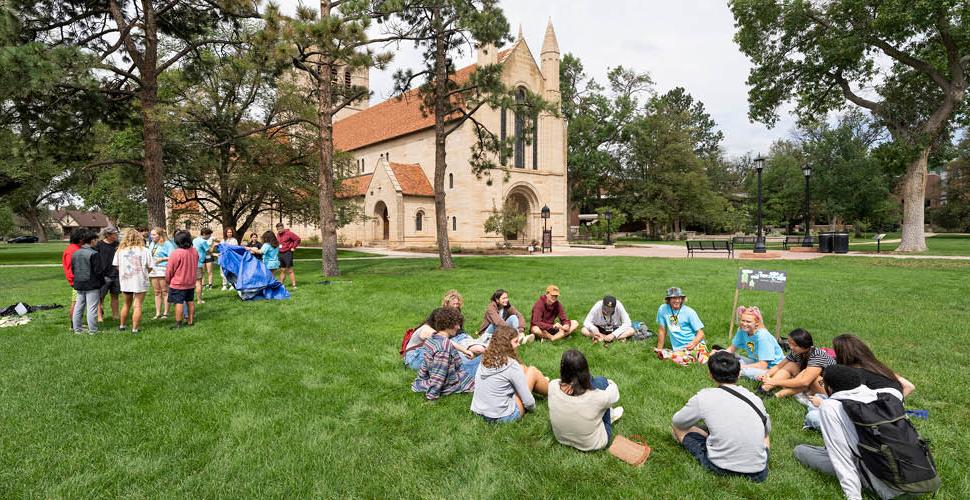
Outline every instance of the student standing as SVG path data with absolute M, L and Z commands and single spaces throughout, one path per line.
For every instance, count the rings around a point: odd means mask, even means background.
M 144 245 L 144 238 L 139 230 L 128 229 L 114 256 L 112 265 L 118 268 L 120 288 L 124 297 L 118 330 L 123 332 L 126 328 L 126 322 L 129 311 L 131 312 L 131 333 L 138 334 L 142 313 L 142 305 L 149 286 L 149 271 L 151 264 L 151 256 L 148 250 Z
M 195 286 L 195 298 L 196 304 L 204 304 L 203 295 L 203 289 L 204 269 L 205 263 L 210 251 L 210 240 L 212 233 L 212 228 L 205 227 L 200 230 L 200 235 L 191 241 L 193 247 L 198 255 L 197 269 L 197 282 Z
M 81 317 L 86 313 L 87 319 L 88 333 L 94 336 L 98 331 L 97 315 L 100 302 L 100 293 L 104 278 L 104 271 L 101 266 L 102 259 L 98 258 L 97 252 L 92 248 L 96 246 L 98 235 L 92 231 L 84 230 L 85 231 L 80 237 L 81 247 L 71 255 L 71 266 L 73 277 L 73 288 L 78 294 L 72 317 L 72 325 L 74 332 L 78 334 L 82 333 Z
M 294 270 L 294 250 L 300 246 L 301 238 L 290 230 L 281 223 L 276 224 L 277 235 L 277 239 L 279 243 L 279 250 L 280 270 L 279 281 L 284 283 L 284 276 L 288 273 L 290 277 L 291 288 L 297 288 Z
M 168 237 L 165 228 L 156 227 L 151 232 L 151 242 L 148 247 L 152 264 L 149 276 L 153 291 L 155 307 L 155 316 L 151 319 L 166 319 L 169 308 L 167 299 L 168 289 L 165 279 L 168 257 L 176 248 L 174 244 Z
M 66 280 L 71 288 L 71 294 L 69 314 L 69 318 L 71 322 L 71 328 L 73 331 L 73 313 L 75 304 L 78 296 L 77 291 L 73 288 L 74 276 L 72 269 L 72 257 L 74 252 L 81 248 L 82 243 L 81 239 L 86 235 L 88 231 L 82 228 L 76 228 L 71 232 L 69 244 L 62 253 L 62 266 Z
M 119 318 L 119 306 L 120 286 L 117 269 L 112 265 L 114 254 L 118 246 L 119 230 L 113 226 L 108 226 L 101 231 L 102 238 L 97 243 L 94 248 L 100 261 L 99 266 L 104 272 L 100 294 L 100 301 L 110 294 L 110 304 L 112 319 Z M 98 317 L 99 322 L 103 321 L 103 305 L 99 304 Z
M 240 245 L 234 234 L 234 230 L 231 228 L 224 228 L 224 239 L 223 243 L 227 245 L 231 245 L 235 246 Z M 220 265 L 220 272 L 222 280 L 222 290 L 228 290 L 232 287 L 227 280 L 224 272 Z
M 248 250 L 255 255 L 260 255 L 263 263 L 267 268 L 271 274 L 280 267 L 279 252 L 279 243 L 275 235 L 272 231 L 265 231 L 262 237 L 263 244 L 259 249 L 251 248 Z
M 763 403 L 758 397 L 737 383 L 741 368 L 739 361 L 733 354 L 723 351 L 717 351 L 708 360 L 709 372 L 717 387 L 703 389 L 690 399 L 686 405 L 672 417 L 672 430 L 674 437 L 703 467 L 716 474 L 740 476 L 755 482 L 764 482 L 768 475 L 769 435 L 771 424 Z M 706 423 L 707 431 L 695 426 L 702 420 Z
M 166 271 L 166 281 L 169 287 L 168 303 L 175 305 L 175 315 L 176 323 L 173 328 L 183 328 L 183 318 L 186 320 L 184 326 L 193 326 L 195 317 L 195 309 L 194 296 L 198 283 L 197 276 L 199 269 L 199 256 L 193 245 L 191 235 L 186 231 L 177 231 L 173 238 L 177 248 L 170 254 Z M 188 312 L 187 316 L 182 316 L 187 306 Z
M 619 400 L 618 387 L 614 382 L 603 377 L 591 377 L 588 363 L 584 355 L 578 350 L 570 349 L 562 355 L 560 369 L 560 378 L 553 380 L 549 383 L 548 403 L 551 426 L 558 442 L 585 451 L 605 449 L 613 436 L 612 424 L 623 415 L 623 407 L 610 408 Z

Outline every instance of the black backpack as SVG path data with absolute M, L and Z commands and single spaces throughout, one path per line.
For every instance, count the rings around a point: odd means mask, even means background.
M 940 487 L 941 482 L 927 442 L 921 437 L 907 417 L 901 400 L 891 394 L 879 393 L 876 400 L 870 403 L 865 403 L 849 400 L 840 400 L 846 413 L 855 426 L 859 438 L 858 453 L 861 460 L 872 474 L 899 491 L 918 494 L 935 492 Z

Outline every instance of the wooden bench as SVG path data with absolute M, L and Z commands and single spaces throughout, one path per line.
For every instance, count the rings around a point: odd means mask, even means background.
M 686 240 L 686 246 L 688 254 L 688 257 L 693 257 L 694 252 L 722 252 L 727 253 L 732 259 L 734 255 L 733 244 L 731 240 Z
M 783 243 L 783 249 L 788 251 L 790 246 L 801 247 L 804 240 L 804 236 L 787 235 L 789 236 L 785 236 Z M 814 237 L 810 237 L 810 241 L 813 247 L 816 244 Z

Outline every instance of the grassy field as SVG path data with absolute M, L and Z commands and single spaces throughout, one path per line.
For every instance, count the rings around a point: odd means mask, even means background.
M 937 234 L 926 239 L 928 250 L 920 255 L 939 256 L 970 256 L 970 234 Z M 850 251 L 875 253 L 877 246 L 870 236 L 862 238 L 850 238 Z M 617 242 L 617 246 L 635 246 L 640 244 L 686 246 L 684 241 L 657 241 L 635 240 L 621 240 Z M 898 243 L 884 243 L 880 245 L 880 252 L 891 252 L 897 248 Z M 773 241 L 768 241 L 765 247 L 769 250 L 780 250 L 784 247 L 781 242 Z M 742 245 L 735 245 L 735 249 L 742 250 L 749 250 L 753 248 L 753 244 L 744 244 Z M 886 240 L 899 239 L 899 233 L 891 233 L 886 236 Z
M 0 422 L 4 422 L 0 455 L 0 497 L 260 497 L 399 498 L 620 497 L 700 498 L 716 490 L 718 498 L 836 498 L 842 495 L 836 479 L 801 468 L 791 454 L 796 443 L 821 444 L 821 435 L 801 430 L 803 407 L 790 399 L 765 403 L 773 420 L 771 474 L 763 485 L 708 475 L 669 436 L 670 418 L 693 393 L 710 384 L 703 366 L 683 368 L 653 359 L 650 343 L 625 343 L 605 349 L 574 337 L 560 344 L 529 344 L 520 349 L 523 360 L 556 378 L 561 353 L 572 346 L 586 352 L 594 372 L 616 380 L 626 412 L 614 429 L 622 435 L 641 434 L 655 450 L 643 468 L 632 469 L 604 452 L 582 453 L 558 444 L 549 429 L 547 404 L 540 397 L 536 412 L 515 425 L 487 425 L 469 412 L 471 395 L 453 395 L 431 404 L 409 390 L 414 374 L 402 366 L 397 350 L 404 330 L 420 321 L 450 287 L 465 293 L 467 326 L 477 326 L 492 290 L 506 287 L 518 308 L 526 310 L 548 282 L 559 283 L 569 316 L 579 317 L 606 292 L 617 294 L 635 319 L 652 322 L 666 286 L 683 286 L 713 342 L 725 342 L 738 263 L 721 259 L 539 258 L 459 258 L 457 271 L 437 271 L 435 259 L 409 260 L 363 259 L 343 262 L 344 277 L 325 286 L 314 262 L 297 263 L 301 284 L 290 301 L 243 303 L 229 293 L 211 292 L 193 328 L 176 331 L 150 320 L 139 337 L 111 332 L 111 320 L 99 336 L 69 334 L 66 310 L 35 312 L 29 325 L 0 330 Z M 764 264 L 789 273 L 783 330 L 804 326 L 824 345 L 841 332 L 857 332 L 890 367 L 917 384 L 906 406 L 930 410 L 930 420 L 914 422 L 931 441 L 944 483 L 938 499 L 970 498 L 969 467 L 961 428 L 970 418 L 970 380 L 964 325 L 970 324 L 970 262 L 846 258 Z M 58 268 L 0 269 L 0 304 L 66 302 L 70 294 Z M 742 301 L 774 312 L 777 296 L 747 291 Z
M 62 253 L 67 244 L 66 242 L 53 242 L 51 243 L 21 244 L 0 244 L 0 264 L 60 264 Z M 295 257 L 301 259 L 321 259 L 320 248 L 297 248 Z M 348 250 L 338 249 L 338 258 L 347 258 L 376 257 L 376 254 Z

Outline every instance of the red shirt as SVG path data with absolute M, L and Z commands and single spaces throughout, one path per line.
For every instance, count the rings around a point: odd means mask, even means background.
M 568 319 L 565 313 L 564 308 L 559 300 L 552 304 L 548 304 L 546 300 L 546 295 L 541 295 L 532 308 L 531 325 L 547 331 L 553 327 L 558 316 L 562 325 L 567 324 Z
M 293 250 L 299 246 L 301 242 L 301 238 L 291 231 L 285 229 L 278 233 L 277 236 L 279 244 L 279 251 L 282 253 L 288 252 Z
M 171 288 L 183 290 L 195 288 L 199 258 L 198 252 L 193 248 L 184 249 L 178 248 L 170 254 L 167 266 L 165 279 Z
M 74 252 L 82 247 L 76 243 L 72 243 L 67 246 L 62 255 L 62 265 L 66 279 L 71 286 L 73 286 L 74 278 L 74 274 L 72 270 L 71 259 Z

